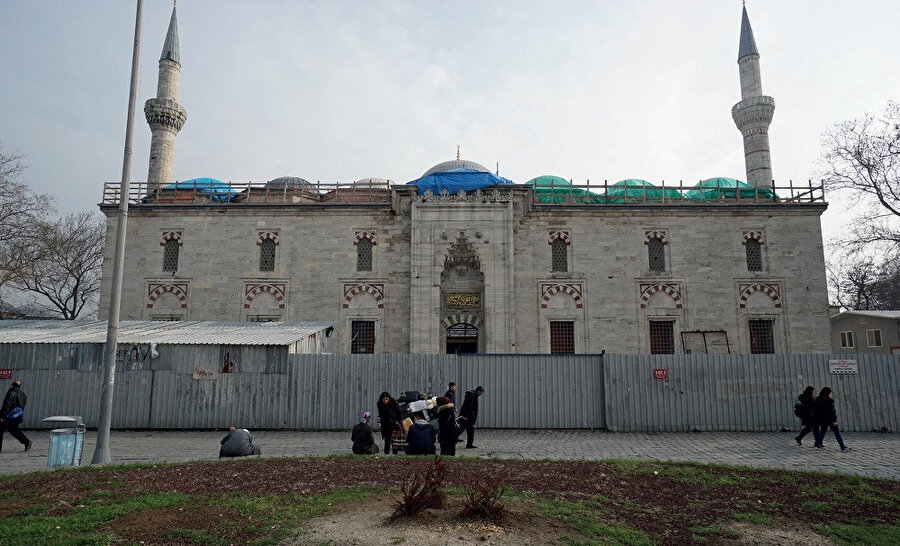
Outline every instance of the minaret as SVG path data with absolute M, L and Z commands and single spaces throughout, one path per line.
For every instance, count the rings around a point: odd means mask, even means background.
M 759 55 L 745 5 L 742 15 L 738 60 L 742 100 L 732 108 L 732 116 L 737 127 L 743 135 L 747 182 L 756 187 L 771 187 L 773 179 L 771 165 L 768 128 L 772 120 L 775 106 L 773 97 L 763 95 L 760 74 Z
M 186 110 L 177 102 L 180 71 L 181 70 L 178 41 L 176 8 L 174 5 L 159 65 L 157 96 L 146 101 L 144 109 L 146 119 L 152 132 L 148 179 L 148 189 L 172 182 L 172 177 L 176 136 L 183 126 L 186 119 Z

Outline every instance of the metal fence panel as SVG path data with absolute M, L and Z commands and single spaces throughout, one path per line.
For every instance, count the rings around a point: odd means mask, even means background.
M 797 397 L 808 384 L 818 389 L 828 385 L 833 389 L 840 426 L 846 431 L 867 431 L 884 427 L 897 431 L 900 422 L 900 359 L 890 355 L 855 355 L 845 356 L 814 355 L 608 355 L 605 364 L 605 378 L 607 426 L 612 431 L 683 431 L 700 430 L 767 431 L 798 428 L 798 420 L 791 411 Z M 838 375 L 829 373 L 829 359 L 855 359 L 858 364 L 858 374 Z M 666 369 L 667 379 L 656 379 L 653 372 L 658 369 Z

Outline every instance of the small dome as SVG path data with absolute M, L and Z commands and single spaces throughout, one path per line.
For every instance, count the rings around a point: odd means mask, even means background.
M 271 180 L 266 183 L 266 188 L 270 189 L 279 190 L 287 189 L 288 190 L 293 190 L 314 189 L 313 185 L 308 181 L 299 177 L 287 176 L 283 176 Z
M 470 161 L 457 159 L 441 163 L 434 166 L 425 172 L 422 177 L 437 173 L 460 169 L 467 169 L 487 173 L 491 172 L 487 168 L 477 163 Z
M 353 182 L 354 185 L 357 185 L 371 188 L 386 189 L 390 189 L 391 183 L 388 179 L 375 177 L 367 177 Z
M 567 187 L 572 185 L 569 181 L 561 177 L 550 175 L 543 175 L 534 178 L 525 183 L 527 185 L 542 187 Z

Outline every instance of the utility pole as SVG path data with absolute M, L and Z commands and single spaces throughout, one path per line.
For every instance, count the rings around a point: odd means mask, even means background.
M 119 196 L 120 201 L 118 209 L 112 284 L 109 303 L 107 336 L 104 353 L 105 357 L 103 382 L 101 386 L 100 421 L 98 428 L 97 441 L 91 464 L 106 464 L 111 462 L 109 440 L 111 424 L 117 345 L 117 338 L 120 310 L 129 197 L 129 189 L 134 119 L 140 50 L 142 6 L 144 0 L 137 0 L 131 76 L 122 175 Z

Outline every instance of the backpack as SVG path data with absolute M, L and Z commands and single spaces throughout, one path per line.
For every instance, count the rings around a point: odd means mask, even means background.
M 804 410 L 803 405 L 799 402 L 794 405 L 793 409 L 794 415 L 801 418 L 804 417 Z

